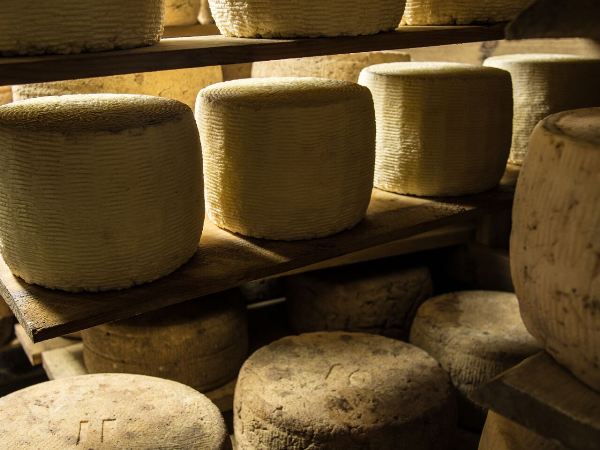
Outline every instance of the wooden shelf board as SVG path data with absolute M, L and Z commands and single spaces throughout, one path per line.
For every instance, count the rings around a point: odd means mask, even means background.
M 43 342 L 34 343 L 26 333 L 20 324 L 16 324 L 14 327 L 15 335 L 31 364 L 34 366 L 42 364 L 42 353 L 46 351 L 56 349 L 73 345 L 74 340 L 62 337 L 58 337 L 47 340 Z
M 301 39 L 248 39 L 219 36 L 203 36 L 167 38 L 155 46 L 126 50 L 69 55 L 49 55 L 30 57 L 0 57 L 0 85 L 18 84 L 142 72 L 227 64 L 246 63 L 255 61 L 367 51 L 431 46 L 502 39 L 504 35 L 504 24 L 488 26 L 447 26 L 425 27 L 401 27 L 395 31 L 368 36 Z

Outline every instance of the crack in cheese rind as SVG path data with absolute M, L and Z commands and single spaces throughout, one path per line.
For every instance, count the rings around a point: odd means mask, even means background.
M 201 0 L 165 0 L 165 26 L 187 26 L 196 24 L 198 21 L 198 16 L 200 12 L 201 4 Z
M 375 126 L 372 100 L 369 90 L 353 83 L 313 78 L 256 78 L 215 84 L 202 90 L 198 97 L 196 116 L 203 146 L 205 190 L 208 217 L 219 227 L 244 235 L 268 239 L 287 240 L 307 239 L 330 235 L 353 227 L 363 218 L 371 196 L 374 165 Z
M 456 25 L 478 23 L 493 23 L 513 20 L 516 16 L 530 4 L 532 0 L 411 0 L 407 0 L 402 23 L 408 25 Z
M 203 223 L 202 161 L 198 134 L 191 109 L 176 101 L 157 97 L 100 94 L 39 98 L 0 106 L 0 166 L 0 247 L 5 261 L 13 273 L 28 282 L 67 291 L 93 291 L 125 288 L 157 279 L 177 269 L 196 252 Z
M 505 71 L 464 64 L 436 62 L 407 62 L 374 65 L 363 69 L 358 82 L 370 88 L 374 100 L 377 122 L 375 187 L 396 193 L 426 196 L 455 196 L 481 192 L 496 187 L 504 172 L 510 147 L 512 114 L 512 95 L 510 77 Z

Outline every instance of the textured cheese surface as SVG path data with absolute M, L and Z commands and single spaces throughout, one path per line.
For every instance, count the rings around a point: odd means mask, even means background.
M 118 289 L 150 281 L 173 272 L 196 252 L 203 221 L 202 163 L 198 134 L 191 109 L 179 102 L 158 97 L 100 94 L 41 98 L 12 103 L 0 107 L 0 196 L 0 238 L 2 255 L 12 272 L 26 281 L 48 287 L 72 291 Z
M 512 95 L 510 77 L 506 72 L 464 64 L 431 62 L 410 62 L 374 65 L 361 71 L 359 83 L 368 87 L 373 94 L 377 123 L 377 153 L 375 173 L 375 187 L 395 193 L 429 196 L 461 195 L 481 192 L 496 186 L 504 173 L 510 146 L 512 111 Z
M 528 152 L 521 173 L 515 196 L 511 242 L 511 271 L 524 322 L 531 333 L 543 343 L 547 351 L 562 365 L 566 367 L 578 378 L 600 392 L 600 257 L 600 179 L 600 108 L 590 108 L 554 114 L 540 123 L 533 132 Z
M 145 376 L 122 374 L 99 374 L 78 376 L 38 384 L 0 398 L 0 434 L 2 438 L 2 447 L 8 449 L 34 449 L 63 450 L 84 448 L 113 450 L 129 448 L 142 450 L 159 449 L 185 449 L 200 448 L 208 450 L 223 450 L 228 448 L 228 437 L 224 422 L 218 409 L 203 395 L 191 388 L 179 383 Z
M 158 43 L 163 31 L 164 0 L 66 0 L 38 1 L 8 0 L 2 7 L 0 18 L 0 55 L 27 55 L 51 53 L 66 54 L 70 53 L 93 52 L 146 46 Z
M 7 104 L 5 103 L 10 103 L 12 100 L 12 96 L 11 87 L 9 86 L 0 86 L 0 105 Z
M 234 428 L 238 448 L 246 450 L 357 449 L 397 449 L 400 442 L 405 449 L 447 449 L 454 431 L 455 413 L 454 400 L 448 378 L 436 361 L 420 349 L 403 342 L 379 336 L 357 333 L 328 332 L 286 337 L 260 349 L 251 356 L 242 367 L 236 388 L 234 403 Z
M 490 67 L 496 67 L 510 72 L 514 91 L 514 103 L 513 136 L 510 157 L 510 162 L 514 164 L 522 164 L 526 154 L 531 133 L 538 122 L 549 115 L 562 111 L 578 108 L 600 106 L 600 90 L 597 83 L 600 78 L 600 59 L 590 58 L 582 56 L 553 54 L 517 54 L 488 58 L 484 64 Z
M 165 26 L 180 26 L 193 25 L 197 23 L 201 5 L 201 0 L 165 0 Z
M 432 280 L 428 269 L 424 267 L 384 270 L 379 265 L 370 269 L 366 266 L 341 268 L 298 275 L 285 280 L 288 311 L 288 320 L 295 331 L 300 332 L 333 330 L 356 331 L 383 335 L 396 338 L 406 338 L 410 327 L 410 323 L 419 305 L 432 294 Z
M 367 4 L 362 0 L 305 0 L 301 1 L 279 0 L 209 0 L 211 11 L 221 33 L 228 36 L 273 38 L 282 37 L 311 37 L 348 35 L 352 36 L 374 34 L 395 29 L 399 24 L 405 5 L 405 0 L 372 0 Z
M 513 19 L 533 1 L 531 0 L 480 0 L 476 1 L 470 0 L 407 0 L 402 23 L 408 25 L 447 25 L 481 23 L 491 23 L 509 21 Z
M 196 115 L 203 147 L 205 190 L 208 217 L 219 227 L 245 235 L 262 238 L 288 240 L 313 238 L 333 234 L 352 227 L 363 218 L 371 196 L 374 165 L 375 126 L 372 98 L 368 89 L 349 82 L 311 78 L 256 78 L 219 83 L 203 89 L 198 96 Z
M 199 90 L 209 85 L 223 81 L 221 67 L 217 66 L 122 75 L 113 76 L 30 84 L 13 86 L 14 101 L 37 97 L 73 94 L 110 93 L 117 94 L 139 94 L 165 97 L 180 101 L 184 103 L 193 109 Z

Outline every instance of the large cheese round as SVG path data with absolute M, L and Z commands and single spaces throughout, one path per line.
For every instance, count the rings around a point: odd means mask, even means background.
M 0 86 L 0 105 L 7 104 L 5 103 L 10 103 L 12 100 L 12 96 L 11 87 L 9 86 Z
M 530 136 L 536 124 L 545 117 L 561 111 L 585 107 L 600 106 L 600 90 L 597 83 L 600 78 L 600 58 L 594 58 L 572 55 L 542 54 L 516 54 L 489 58 L 483 63 L 487 66 L 499 68 L 507 71 L 511 74 L 514 93 L 513 133 L 510 162 L 514 164 L 522 164 L 525 157 Z
M 491 23 L 509 21 L 513 19 L 533 1 L 531 0 L 482 0 L 478 1 L 470 0 L 407 0 L 402 23 L 408 25 L 452 25 L 478 23 Z
M 524 322 L 531 333 L 543 343 L 547 351 L 562 365 L 567 367 L 577 377 L 600 392 L 600 275 L 600 107 L 556 113 L 539 123 L 532 135 L 527 157 L 521 171 L 514 202 L 511 242 L 511 271 Z
M 423 62 L 381 64 L 365 68 L 360 75 L 360 83 L 370 88 L 373 94 L 377 123 L 377 153 L 375 175 L 375 187 L 396 193 L 429 196 L 445 196 L 471 194 L 487 190 L 497 185 L 505 170 L 511 140 L 512 98 L 510 76 L 504 71 L 457 63 Z
M 197 23 L 201 5 L 201 0 L 165 0 L 165 26 L 180 26 L 193 25 Z
M 234 430 L 238 448 L 246 450 L 333 449 L 359 449 L 396 450 L 401 442 L 402 448 L 420 450 L 431 449 L 441 450 L 449 448 L 455 429 L 455 404 L 448 377 L 435 360 L 420 349 L 403 342 L 379 336 L 359 333 L 328 332 L 286 337 L 258 350 L 244 363 L 237 383 L 234 402 Z
M 485 420 L 485 409 L 476 401 L 476 390 L 496 376 L 540 350 L 540 346 L 526 329 L 520 316 L 517 298 L 513 293 L 486 291 L 464 291 L 437 296 L 423 303 L 416 314 L 410 333 L 410 342 L 426 351 L 437 360 L 449 374 L 459 394 L 459 422 L 463 427 L 480 430 Z
M 285 280 L 288 316 L 288 320 L 293 329 L 298 332 L 336 330 L 359 331 L 399 338 L 407 338 L 410 327 L 410 323 L 419 305 L 432 294 L 431 276 L 427 267 L 419 267 L 404 269 L 393 268 L 383 269 L 377 265 L 372 267 L 362 265 L 302 274 L 291 277 Z
M 45 97 L 13 103 L 0 107 L 0 208 L 0 234 L 2 256 L 12 272 L 27 282 L 70 291 L 92 291 L 123 288 L 154 280 L 170 273 L 187 261 L 196 252 L 203 223 L 202 165 L 198 133 L 190 108 L 174 100 L 145 96 L 97 94 L 73 96 Z
M 199 449 L 214 450 L 228 450 L 230 444 L 224 421 L 218 409 L 203 395 L 191 388 L 176 382 L 146 376 L 122 374 L 100 374 L 70 377 L 34 385 L 0 398 L 0 434 L 3 448 L 15 449 L 75 450 L 80 448 L 113 450 L 126 448 L 143 450 L 175 448 L 185 450 Z
M 372 0 L 366 4 L 364 0 L 305 0 L 301 1 L 293 0 L 209 0 L 211 11 L 221 33 L 228 36 L 273 38 L 282 37 L 308 37 L 348 35 L 352 36 L 373 34 L 394 29 L 398 26 L 405 6 L 405 0 Z
M 201 136 L 204 160 L 207 210 L 209 218 L 218 226 L 244 235 L 262 238 L 288 240 L 314 238 L 333 234 L 352 227 L 363 218 L 371 196 L 374 166 L 375 128 L 372 97 L 369 90 L 354 83 L 314 78 L 264 78 L 231 81 L 210 86 L 202 90 L 198 97 L 196 116 Z
M 66 54 L 70 53 L 93 52 L 146 46 L 158 43 L 163 31 L 164 0 L 66 0 L 38 1 L 8 0 L 3 2 L 0 17 L 0 55 L 29 55 L 51 53 Z

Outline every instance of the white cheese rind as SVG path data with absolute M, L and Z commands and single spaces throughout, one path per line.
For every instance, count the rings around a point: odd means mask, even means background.
M 165 26 L 187 26 L 196 24 L 198 21 L 198 17 L 201 6 L 201 0 L 165 0 Z
M 408 25 L 454 25 L 478 23 L 492 23 L 509 21 L 513 19 L 530 4 L 532 0 L 480 0 L 476 1 L 470 0 L 407 0 L 402 23 Z

